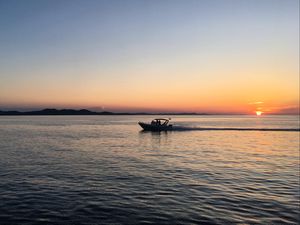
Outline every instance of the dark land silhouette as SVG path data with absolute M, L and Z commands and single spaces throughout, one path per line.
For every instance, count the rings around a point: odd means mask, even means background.
M 85 109 L 76 110 L 74 109 L 51 109 L 47 108 L 42 110 L 32 111 L 23 112 L 19 111 L 1 111 L 0 109 L 0 116 L 9 116 L 7 115 L 16 116 L 37 115 L 210 115 L 206 113 L 149 113 L 145 112 L 129 113 L 126 112 L 122 113 L 117 113 L 106 111 L 98 112 L 92 111 Z

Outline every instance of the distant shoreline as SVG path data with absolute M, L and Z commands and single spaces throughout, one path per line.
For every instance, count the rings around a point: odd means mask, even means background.
M 44 110 L 30 111 L 25 112 L 17 111 L 1 111 L 0 109 L 0 116 L 20 116 L 47 115 L 212 115 L 214 114 L 200 113 L 156 113 L 138 112 L 134 113 L 122 112 L 119 113 L 106 111 L 98 112 L 92 111 L 85 109 L 78 110 L 72 109 L 60 109 L 62 110 L 56 109 L 42 109 Z
M 85 109 L 76 110 L 74 109 L 61 109 L 47 108 L 42 110 L 28 111 L 4 111 L 0 110 L 0 116 L 59 116 L 59 115 L 63 116 L 78 115 L 78 116 L 83 115 L 188 115 L 186 116 L 193 115 L 209 116 L 224 115 L 248 115 L 250 114 L 228 113 L 202 113 L 184 112 L 180 113 L 164 112 L 157 113 L 141 112 L 131 112 L 133 113 L 127 112 L 114 112 L 106 111 L 98 112 L 92 111 Z M 299 115 L 297 114 L 265 114 L 268 115 Z

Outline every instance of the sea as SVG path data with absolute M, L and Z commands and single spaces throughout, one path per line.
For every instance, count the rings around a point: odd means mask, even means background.
M 153 115 L 135 116 L 100 116 L 0 116 L 0 223 L 5 225 L 30 224 L 149 224 L 300 224 L 299 160 L 299 116 L 214 116 L 210 115 L 200 116 L 169 116 L 176 130 L 164 132 L 142 132 L 137 121 L 150 121 L 157 116 Z

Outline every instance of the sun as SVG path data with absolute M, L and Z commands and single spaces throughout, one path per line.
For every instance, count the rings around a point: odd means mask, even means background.
M 261 116 L 263 112 L 261 111 L 256 111 L 256 115 L 259 116 Z

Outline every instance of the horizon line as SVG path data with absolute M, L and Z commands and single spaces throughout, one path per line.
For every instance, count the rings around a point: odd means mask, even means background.
M 58 115 L 254 115 L 256 114 L 245 113 L 239 112 L 241 113 L 235 112 L 177 112 L 173 111 L 167 112 L 161 111 L 156 112 L 138 111 L 130 112 L 126 111 L 122 112 L 111 111 L 101 110 L 103 111 L 95 110 L 96 111 L 83 108 L 79 109 L 65 108 L 45 108 L 37 110 L 19 111 L 21 110 L 2 110 L 0 107 L 0 115 L 44 115 Z M 299 112 L 297 113 L 272 113 L 264 112 L 263 115 L 296 115 L 300 116 Z M 70 111 L 68 112 L 63 112 L 65 111 Z M 54 113 L 54 114 L 51 114 L 51 112 Z

